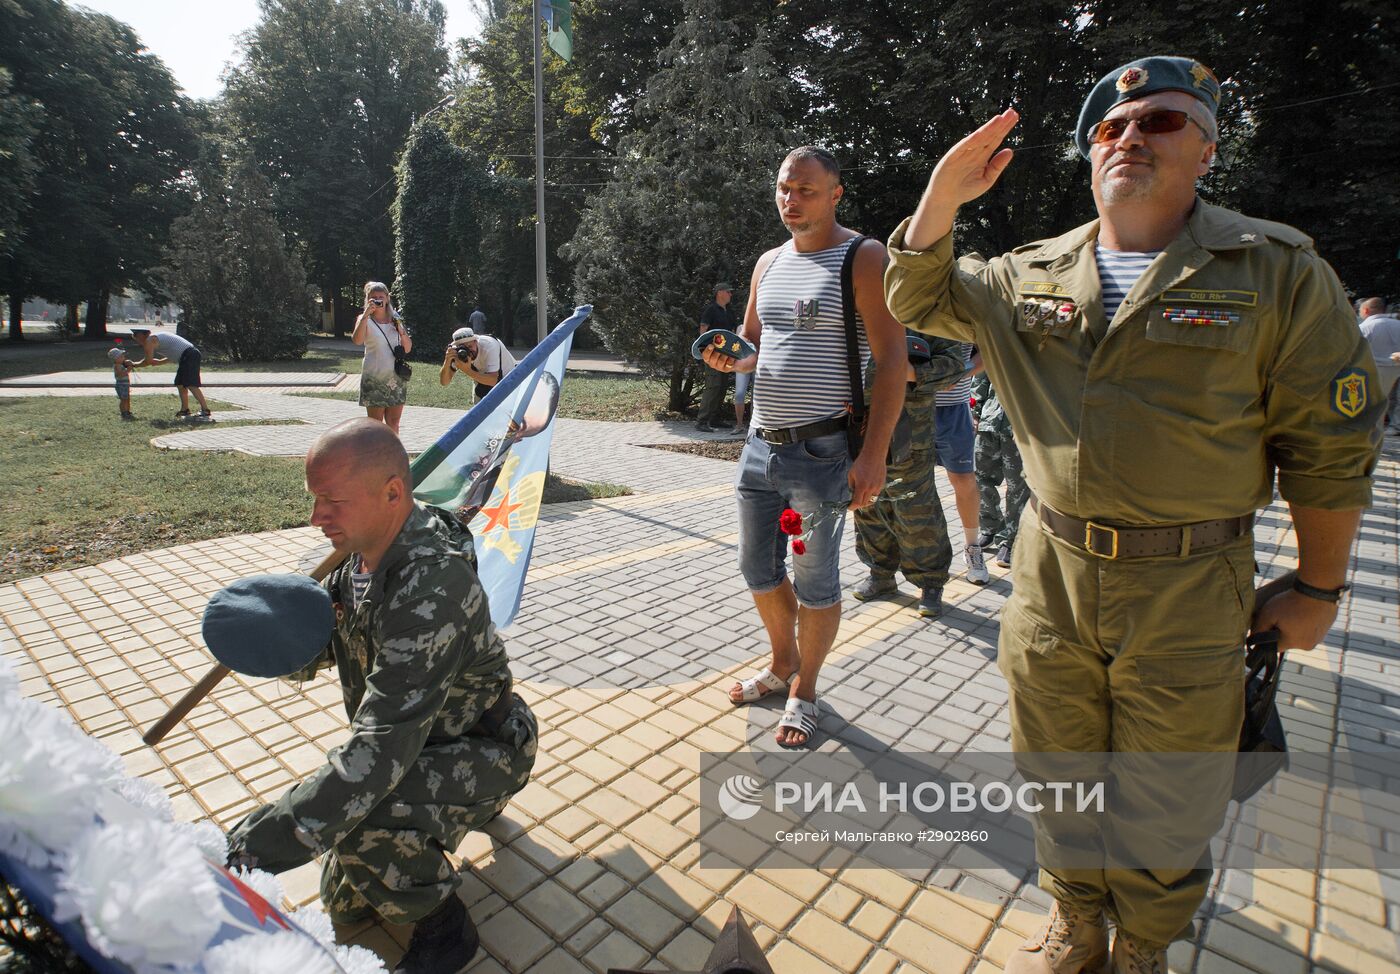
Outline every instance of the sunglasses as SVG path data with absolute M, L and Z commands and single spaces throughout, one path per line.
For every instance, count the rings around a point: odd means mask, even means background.
M 1129 124 L 1136 124 L 1140 132 L 1149 135 L 1166 134 L 1182 130 L 1188 122 L 1196 126 L 1209 142 L 1213 139 L 1210 133 L 1187 112 L 1178 110 L 1157 110 L 1135 118 L 1122 117 L 1102 120 L 1093 126 L 1088 133 L 1088 141 L 1092 144 L 1116 141 L 1126 132 Z

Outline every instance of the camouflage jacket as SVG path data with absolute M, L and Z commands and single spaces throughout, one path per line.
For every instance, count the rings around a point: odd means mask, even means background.
M 326 763 L 271 805 L 258 809 L 233 832 L 233 847 L 263 859 L 264 868 L 286 868 L 288 839 L 293 836 L 305 850 L 305 860 L 338 844 L 375 807 L 390 794 L 421 753 L 463 739 L 511 682 L 506 651 L 491 622 L 486 598 L 473 566 L 470 535 L 417 506 L 384 557 L 359 607 L 353 607 L 349 560 L 326 580 L 338 616 L 336 630 L 323 656 L 295 678 L 304 678 L 333 663 L 337 666 L 350 722 L 350 739 L 329 751 Z
M 983 372 L 974 377 L 972 389 L 974 398 L 977 402 L 976 413 L 978 421 L 977 430 L 1011 436 L 1011 428 L 1009 419 L 1006 415 L 986 373 Z

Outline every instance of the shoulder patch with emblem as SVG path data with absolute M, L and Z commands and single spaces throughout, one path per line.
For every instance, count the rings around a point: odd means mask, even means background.
M 1354 418 L 1365 409 L 1368 401 L 1368 386 L 1366 373 L 1360 369 L 1350 368 L 1342 371 L 1333 379 L 1330 388 L 1332 409 L 1346 418 Z

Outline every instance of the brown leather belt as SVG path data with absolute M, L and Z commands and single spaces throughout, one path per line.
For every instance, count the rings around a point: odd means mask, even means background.
M 1193 552 L 1220 546 L 1250 532 L 1255 520 L 1253 513 L 1235 517 L 1161 527 L 1121 527 L 1078 518 L 1058 512 L 1041 502 L 1031 493 L 1029 504 L 1049 531 L 1057 537 L 1095 556 L 1107 559 L 1137 558 L 1170 555 L 1184 557 Z
M 842 416 L 831 419 L 801 426 L 778 429 L 755 428 L 754 432 L 758 437 L 771 444 L 787 444 L 846 430 L 849 418 Z

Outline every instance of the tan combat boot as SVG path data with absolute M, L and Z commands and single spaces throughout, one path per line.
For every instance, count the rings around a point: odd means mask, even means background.
M 1089 910 L 1056 902 L 1045 926 L 1021 945 L 1008 960 L 1004 974 L 1100 974 L 1107 966 L 1109 955 L 1107 929 L 1100 907 Z
M 1119 929 L 1115 935 L 1112 952 L 1112 974 L 1168 974 L 1167 949 L 1141 940 Z

